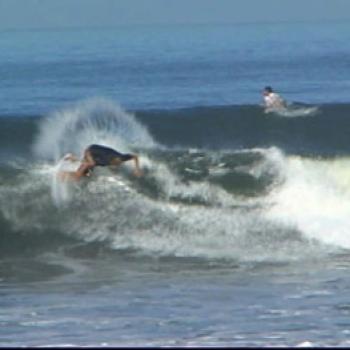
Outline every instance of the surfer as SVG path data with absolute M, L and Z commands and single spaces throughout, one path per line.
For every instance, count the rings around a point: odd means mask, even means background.
M 285 110 L 287 106 L 286 102 L 284 100 L 280 95 L 273 91 L 272 87 L 268 86 L 266 86 L 263 91 L 264 104 L 265 108 L 265 113 L 267 113 L 271 111 Z
M 117 167 L 126 161 L 133 160 L 135 168 L 134 171 L 134 175 L 138 177 L 142 176 L 142 172 L 139 165 L 139 157 L 135 154 L 124 154 L 117 151 L 111 148 L 102 145 L 92 144 L 85 149 L 83 159 L 80 165 L 76 171 L 70 172 L 65 171 L 60 173 L 60 178 L 64 180 L 68 178 L 72 179 L 77 180 L 84 176 L 90 176 L 93 169 L 97 166 L 113 166 Z M 77 159 L 73 154 L 69 154 L 65 156 L 64 160 L 67 160 L 75 162 Z

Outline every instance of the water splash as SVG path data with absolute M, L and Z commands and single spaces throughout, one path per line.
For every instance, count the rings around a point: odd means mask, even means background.
M 156 144 L 146 128 L 141 123 L 137 121 L 134 115 L 124 110 L 117 104 L 104 98 L 93 98 L 64 109 L 53 113 L 43 120 L 40 126 L 39 134 L 33 147 L 34 152 L 37 156 L 47 159 L 58 161 L 65 153 L 72 152 L 80 155 L 88 145 L 95 143 L 115 148 L 122 152 L 128 152 L 132 148 L 145 148 L 152 147 Z

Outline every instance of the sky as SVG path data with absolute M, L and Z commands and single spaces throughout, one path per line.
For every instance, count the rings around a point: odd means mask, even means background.
M 0 29 L 62 28 L 81 27 L 107 27 L 125 25 L 171 23 L 236 23 L 259 22 L 294 21 L 309 21 L 350 20 L 350 0 L 0 0 Z

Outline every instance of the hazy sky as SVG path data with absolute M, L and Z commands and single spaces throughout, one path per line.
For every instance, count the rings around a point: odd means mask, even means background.
M 126 24 L 153 23 L 231 23 L 264 21 L 327 20 L 350 19 L 350 0 L 0 0 L 0 29 L 32 28 L 117 26 Z

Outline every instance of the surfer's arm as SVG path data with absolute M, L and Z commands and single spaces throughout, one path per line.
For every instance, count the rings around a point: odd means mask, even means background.
M 64 181 L 68 180 L 72 180 L 79 181 L 81 177 L 85 176 L 89 176 L 92 168 L 90 164 L 83 162 L 76 171 L 63 171 L 59 172 L 58 176 L 60 180 Z

